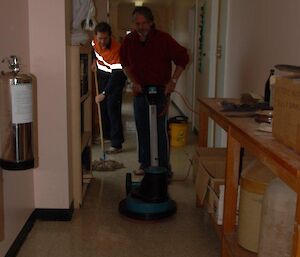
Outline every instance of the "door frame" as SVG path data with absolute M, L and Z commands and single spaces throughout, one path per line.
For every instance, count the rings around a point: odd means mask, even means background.
M 206 36 L 210 37 L 209 44 L 209 51 L 208 55 L 209 61 L 209 73 L 207 87 L 208 97 L 216 97 L 216 79 L 217 51 L 217 47 L 219 16 L 219 0 L 196 0 L 195 3 L 195 22 L 196 24 L 194 34 L 194 54 L 193 58 L 194 62 L 193 83 L 193 100 L 192 105 L 194 110 L 197 110 L 198 108 L 197 100 L 199 96 L 197 94 L 197 86 L 200 86 L 197 80 L 198 66 L 199 46 L 200 20 L 200 9 L 207 1 L 211 1 L 211 5 L 210 12 L 211 10 L 210 19 L 210 31 L 206 32 Z M 210 122 L 209 126 L 208 137 L 209 146 L 210 145 L 214 144 L 214 125 Z M 194 130 L 198 130 L 197 125 L 199 117 L 193 112 L 192 119 L 192 127 Z

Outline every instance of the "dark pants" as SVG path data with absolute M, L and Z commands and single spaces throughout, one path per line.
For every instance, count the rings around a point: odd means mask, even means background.
M 109 73 L 98 70 L 97 74 L 99 83 L 98 85 L 100 94 L 104 89 L 106 92 L 106 96 L 104 100 L 100 103 L 101 109 L 101 115 L 103 134 L 103 138 L 111 140 L 111 146 L 117 148 L 122 148 L 122 144 L 124 140 L 122 121 L 121 113 L 122 99 L 122 92 L 126 81 L 126 77 L 123 72 L 120 70 Z
M 138 156 L 140 164 L 143 169 L 151 166 L 150 150 L 150 139 L 149 116 L 149 106 L 147 98 L 145 94 L 141 94 L 134 97 L 134 112 L 137 131 L 138 137 Z M 169 142 L 167 128 L 167 109 L 168 99 L 164 94 L 164 90 L 160 90 L 158 93 L 157 102 L 157 122 L 158 142 L 151 142 L 152 143 L 158 143 L 158 150 L 159 166 L 169 169 Z

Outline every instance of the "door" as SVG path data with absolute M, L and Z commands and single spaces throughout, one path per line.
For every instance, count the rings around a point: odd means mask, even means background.
M 194 95 L 193 108 L 198 111 L 197 99 L 204 97 L 215 97 L 215 89 L 216 67 L 216 52 L 217 46 L 218 24 L 218 16 L 219 0 L 196 0 L 196 17 L 195 40 L 196 51 L 194 57 L 195 67 L 194 74 Z M 208 136 L 210 146 L 213 144 L 214 126 L 210 120 Z M 199 128 L 198 117 L 194 115 L 193 126 L 197 129 Z

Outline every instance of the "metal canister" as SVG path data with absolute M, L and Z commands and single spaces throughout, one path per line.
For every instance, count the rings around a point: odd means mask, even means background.
M 11 71 L 0 74 L 0 166 L 6 170 L 23 170 L 35 167 L 34 166 L 33 137 L 33 100 L 32 77 L 29 75 L 19 73 L 19 64 L 16 56 L 12 56 L 1 61 L 7 60 Z

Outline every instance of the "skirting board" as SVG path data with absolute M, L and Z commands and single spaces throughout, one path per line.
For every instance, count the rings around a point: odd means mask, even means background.
M 5 257 L 16 257 L 19 251 L 26 239 L 32 228 L 33 227 L 36 220 L 57 221 L 71 221 L 74 210 L 74 205 L 72 201 L 70 208 L 68 209 L 35 209 L 26 222 L 6 254 Z
M 39 220 L 56 221 L 69 221 L 73 218 L 72 217 L 74 210 L 74 204 L 72 201 L 70 208 L 68 209 L 35 209 L 35 218 Z

